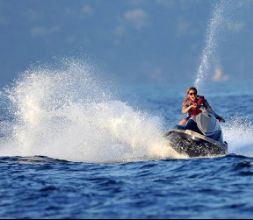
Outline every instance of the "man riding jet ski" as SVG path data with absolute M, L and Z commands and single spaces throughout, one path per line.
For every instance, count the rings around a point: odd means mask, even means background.
M 188 117 L 181 120 L 177 126 L 173 129 L 169 131 L 165 134 L 173 148 L 180 153 L 186 154 L 191 157 L 223 155 L 227 153 L 227 143 L 223 141 L 223 136 L 221 128 L 219 122 L 225 122 L 225 120 L 220 116 L 216 114 L 203 96 L 198 96 L 196 87 L 190 87 L 187 91 L 187 95 L 184 100 L 182 106 L 182 114 L 188 113 Z

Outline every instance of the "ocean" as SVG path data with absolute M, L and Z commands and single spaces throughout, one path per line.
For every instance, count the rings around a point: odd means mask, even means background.
M 119 88 L 114 88 L 97 77 L 92 67 L 85 63 L 70 60 L 56 67 L 38 67 L 29 69 L 12 84 L 1 90 L 0 157 L 1 185 L 0 218 L 253 218 L 252 186 L 253 174 L 253 125 L 252 107 L 253 93 L 250 80 L 243 82 L 222 81 L 208 83 L 204 81 L 200 94 L 205 96 L 216 112 L 225 118 L 226 123 L 221 124 L 224 134 L 224 138 L 228 143 L 228 155 L 218 157 L 188 158 L 173 151 L 163 134 L 177 123 L 182 117 L 180 110 L 186 87 L 180 84 L 160 85 L 151 84 L 130 86 L 123 85 Z

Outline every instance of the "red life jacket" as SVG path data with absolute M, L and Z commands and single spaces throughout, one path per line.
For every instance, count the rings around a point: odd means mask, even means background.
M 196 100 L 194 102 L 188 98 L 189 103 L 191 104 L 196 103 L 197 105 L 197 107 L 196 108 L 192 108 L 189 112 L 188 111 L 189 117 L 195 116 L 202 112 L 200 109 L 201 105 L 202 107 L 204 102 L 204 97 L 202 96 L 198 96 Z

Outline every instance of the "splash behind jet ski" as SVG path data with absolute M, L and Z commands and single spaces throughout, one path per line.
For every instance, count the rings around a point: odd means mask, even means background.
M 177 125 L 175 128 L 167 132 L 165 136 L 169 141 L 171 145 L 177 152 L 185 154 L 191 157 L 197 157 L 214 156 L 223 155 L 227 154 L 227 143 L 223 140 L 223 136 L 221 127 L 218 120 L 216 118 L 213 113 L 209 112 L 203 107 L 202 112 L 188 120 L 187 124 L 184 126 Z

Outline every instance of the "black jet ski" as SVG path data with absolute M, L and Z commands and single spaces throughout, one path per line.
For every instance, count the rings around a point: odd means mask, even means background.
M 200 109 L 203 111 L 196 116 L 188 120 L 187 124 L 184 126 L 180 126 L 178 125 L 173 129 L 167 132 L 165 136 L 169 141 L 173 149 L 180 153 L 186 154 L 190 157 L 199 157 L 214 156 L 225 155 L 228 151 L 228 147 L 227 142 L 223 141 L 223 136 L 221 127 L 219 122 L 213 114 L 205 109 Z

